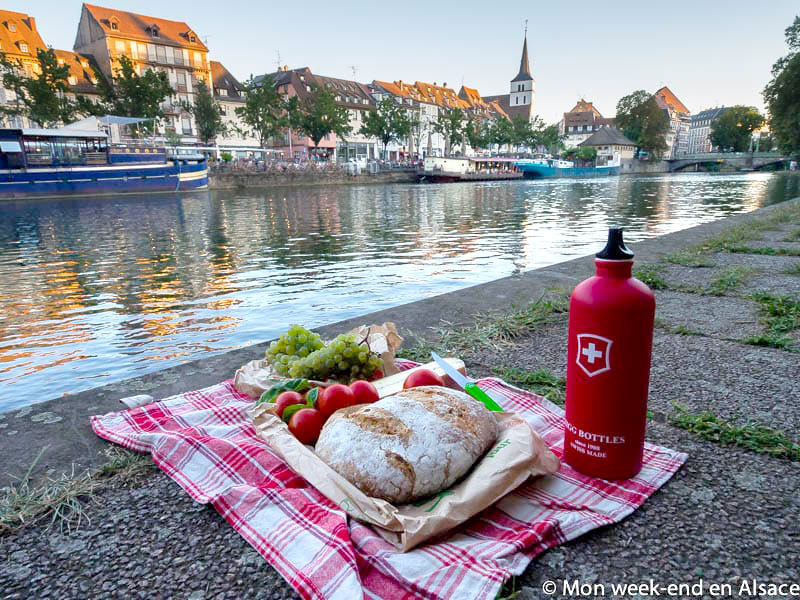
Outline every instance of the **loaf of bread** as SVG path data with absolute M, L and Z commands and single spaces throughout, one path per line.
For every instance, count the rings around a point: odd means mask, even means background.
M 436 493 L 447 488 L 464 475 L 494 442 L 498 434 L 498 425 L 492 413 L 465 393 L 437 386 L 424 386 L 403 391 L 329 420 L 323 429 L 315 448 L 317 455 L 337 472 L 366 494 L 396 504 L 407 503 Z

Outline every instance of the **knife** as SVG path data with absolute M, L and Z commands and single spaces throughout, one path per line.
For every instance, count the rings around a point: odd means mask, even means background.
M 494 400 L 478 387 L 476 383 L 462 374 L 443 359 L 436 353 L 432 351 L 431 356 L 438 366 L 443 369 L 446 374 L 469 395 L 483 404 L 489 410 L 495 412 L 503 412 L 503 410 Z

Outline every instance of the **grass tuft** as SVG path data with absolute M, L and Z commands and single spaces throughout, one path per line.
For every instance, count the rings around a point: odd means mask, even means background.
M 777 296 L 762 292 L 758 292 L 751 296 L 759 304 L 763 323 L 766 329 L 765 333 L 745 339 L 746 344 L 770 347 L 793 351 L 795 344 L 794 340 L 785 334 L 800 328 L 800 302 L 788 296 Z
M 530 371 L 512 367 L 497 367 L 492 369 L 493 374 L 510 384 L 526 389 L 546 398 L 555 404 L 563 407 L 565 402 L 565 379 L 557 376 L 545 369 Z
M 738 425 L 729 421 L 722 419 L 708 412 L 697 414 L 691 414 L 684 406 L 676 404 L 675 411 L 669 418 L 670 424 L 695 434 L 708 441 L 745 448 L 755 452 L 796 462 L 800 460 L 800 444 L 796 443 L 783 432 L 765 426 L 753 424 Z
M 712 282 L 710 287 L 708 293 L 719 296 L 723 295 L 738 288 L 755 273 L 755 269 L 739 266 L 734 266 L 723 269 L 719 274 Z
M 788 235 L 783 241 L 788 242 L 800 242 L 800 229 L 798 229 Z
M 57 478 L 46 477 L 39 485 L 32 485 L 31 474 L 46 448 L 41 450 L 23 477 L 18 479 L 16 484 L 0 489 L 0 535 L 14 531 L 40 522 L 49 517 L 48 530 L 58 523 L 61 530 L 69 531 L 80 526 L 85 521 L 90 522 L 88 515 L 84 509 L 85 502 L 91 499 L 95 492 L 104 485 L 104 479 L 114 476 L 127 479 L 140 474 L 153 465 L 150 456 L 139 454 L 114 446 L 107 449 L 105 453 L 109 460 L 96 471 L 88 471 L 76 476 L 74 464 L 70 473 L 66 473 Z
M 543 297 L 523 308 L 514 310 L 508 313 L 493 313 L 476 316 L 474 325 L 457 328 L 453 328 L 451 324 L 443 322 L 444 326 L 436 329 L 436 340 L 422 343 L 407 349 L 403 349 L 398 353 L 398 357 L 421 362 L 430 362 L 430 352 L 434 350 L 441 354 L 446 353 L 460 356 L 476 350 L 499 350 L 510 345 L 518 338 L 535 330 L 543 325 L 556 321 L 563 314 L 568 311 L 568 298 L 564 295 L 560 294 L 555 296 Z
M 666 280 L 661 275 L 664 267 L 662 265 L 644 264 L 635 271 L 634 276 L 647 285 L 653 290 L 659 290 L 668 289 L 671 287 Z

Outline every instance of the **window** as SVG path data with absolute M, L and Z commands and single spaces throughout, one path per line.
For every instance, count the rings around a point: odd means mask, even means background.
M 77 79 L 74 75 L 70 75 L 68 78 L 68 83 L 73 86 L 77 84 Z
M 115 48 L 117 52 L 124 53 L 126 49 L 125 46 L 125 42 L 121 40 L 116 40 L 115 43 Z
M 156 46 L 153 44 L 147 44 L 147 54 L 148 60 L 153 61 L 157 60 L 156 59 Z
M 165 63 L 166 61 L 166 54 L 165 47 L 161 46 L 156 46 L 156 57 L 158 62 Z
M 118 22 L 115 17 L 114 19 L 113 16 L 110 20 L 110 28 L 113 30 L 118 30 Z
M 19 45 L 21 53 L 27 53 L 28 51 L 28 46 L 26 43 L 22 42 L 21 41 Z
M 228 96 L 228 90 L 225 88 L 219 88 L 218 91 L 219 95 L 222 96 Z
M 177 90 L 184 92 L 187 90 L 186 79 L 186 73 L 179 70 L 176 74 Z
M 8 23 L 8 28 L 10 32 L 16 32 L 16 28 L 14 23 Z
M 181 120 L 182 133 L 185 135 L 192 135 L 191 120 L 187 117 L 183 117 Z
M 150 29 L 151 36 L 154 38 L 158 38 L 159 36 L 159 30 L 157 26 L 153 24 Z

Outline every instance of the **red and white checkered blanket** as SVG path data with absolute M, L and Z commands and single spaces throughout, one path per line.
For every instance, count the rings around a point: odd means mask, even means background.
M 506 578 L 521 574 L 532 559 L 547 549 L 573 539 L 597 527 L 617 522 L 628 516 L 673 475 L 687 458 L 686 454 L 649 444 L 645 446 L 644 468 L 636 478 L 614 483 L 581 475 L 564 463 L 556 475 L 530 481 L 464 524 L 453 533 L 402 554 L 367 526 L 347 518 L 345 513 L 287 467 L 256 435 L 246 414 L 253 401 L 236 391 L 230 380 L 202 390 L 184 393 L 144 407 L 91 417 L 91 426 L 100 437 L 133 450 L 151 453 L 157 465 L 198 502 L 211 504 L 288 582 L 302 597 L 319 599 L 390 598 L 468 599 L 495 598 Z M 564 411 L 545 399 L 489 377 L 478 382 L 483 389 L 490 389 L 503 407 L 527 419 L 557 456 L 562 457 Z

